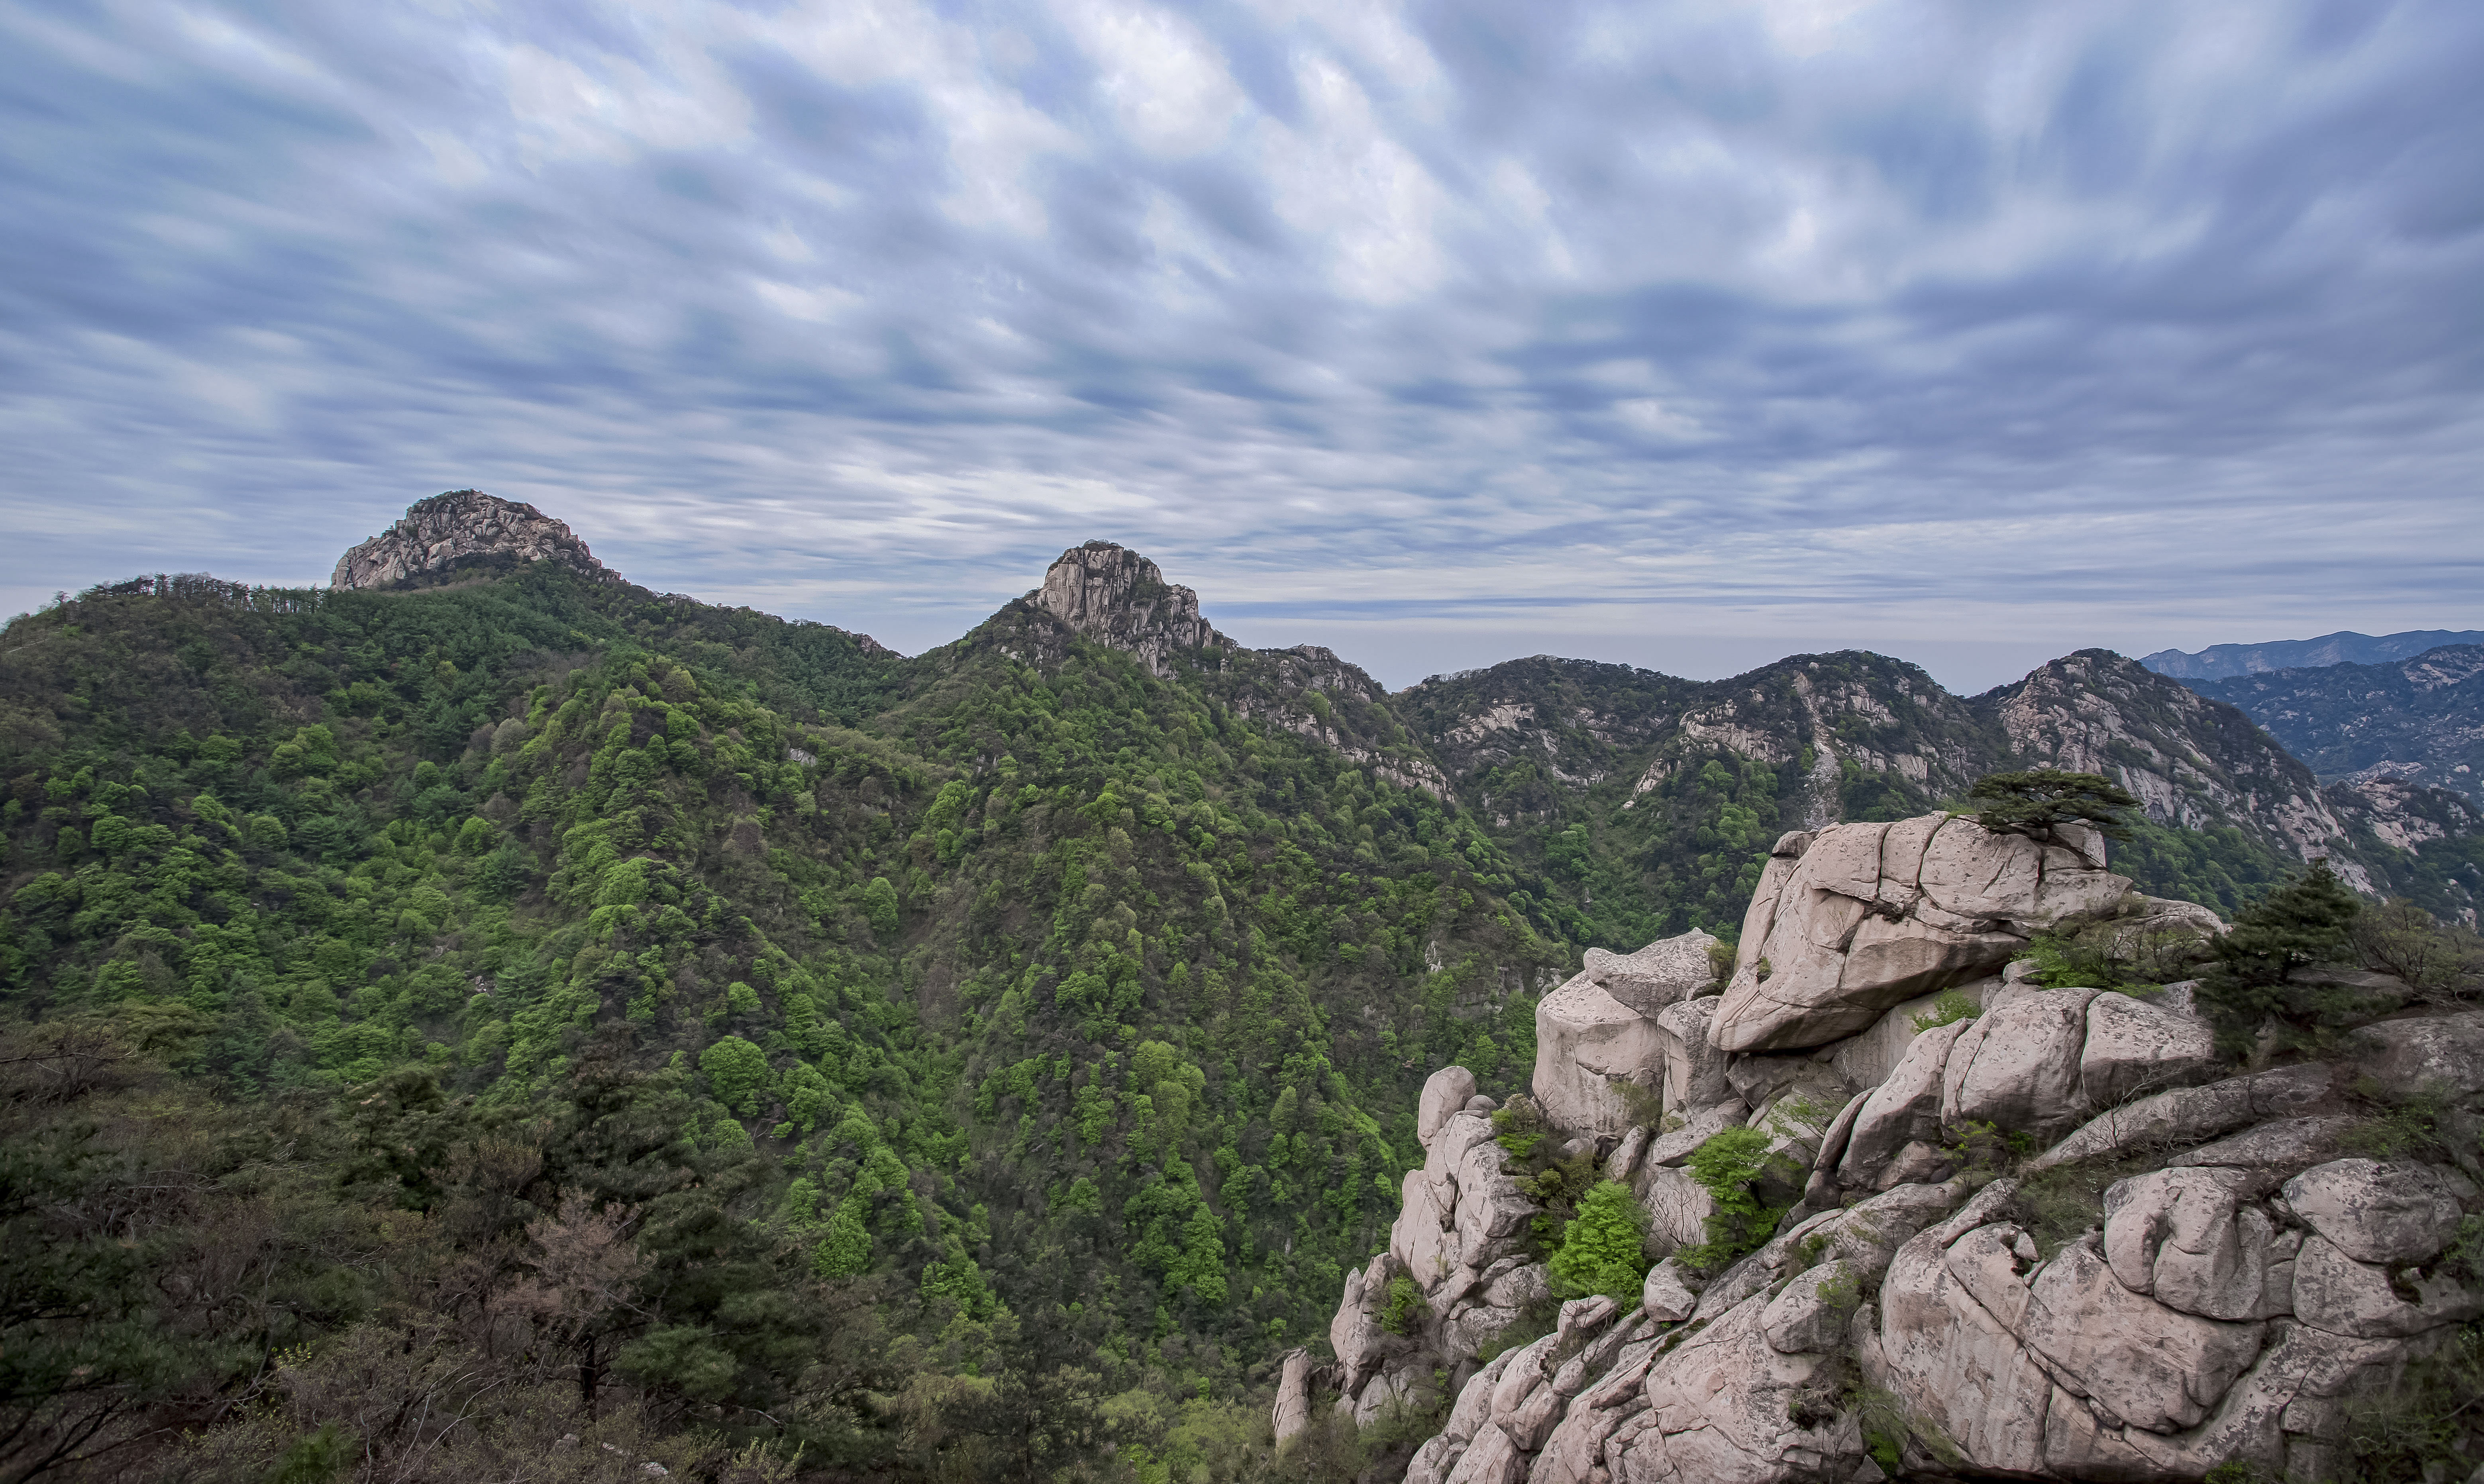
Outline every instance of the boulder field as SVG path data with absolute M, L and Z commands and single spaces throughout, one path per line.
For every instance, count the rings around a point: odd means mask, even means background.
M 1388 1248 L 1350 1279 L 1330 1334 L 1333 1363 L 1299 1351 L 1283 1364 L 1275 1421 L 1282 1443 L 1327 1405 L 1362 1423 L 1446 1412 L 1405 1473 L 1410 1484 L 1858 1484 L 1895 1474 L 2103 1481 L 2195 1480 L 2236 1461 L 2272 1479 L 2326 1480 L 2346 1472 L 2347 1396 L 2379 1389 L 2484 1312 L 2484 1292 L 2452 1255 L 2484 1205 L 2483 1167 L 2358 1155 L 2349 1087 L 2362 1076 L 2435 1093 L 2470 1132 L 2484 1096 L 2484 1012 L 2399 1016 L 2355 1032 L 2341 1057 L 2245 1072 L 2222 1060 L 2186 997 L 2040 986 L 2022 976 L 2036 932 L 2208 936 L 2223 926 L 2203 908 L 2137 896 L 2089 835 L 2047 844 L 1936 816 L 1792 835 L 1777 843 L 1731 962 L 1699 931 L 1625 956 L 1590 950 L 1581 972 L 1542 1000 L 1530 1097 L 1543 1123 L 1638 1195 L 1661 1251 L 1703 1242 L 1713 1199 L 1688 1169 L 1701 1143 L 1736 1125 L 1765 1133 L 1770 1167 L 1756 1193 L 1787 1211 L 1766 1245 L 1713 1273 L 1666 1256 L 1632 1303 L 1600 1294 L 1560 1300 L 1530 1228 L 1538 1204 L 1505 1167 L 1490 1099 L 1459 1066 L 1433 1074 L 1418 1109 L 1425 1163 L 1407 1175 Z

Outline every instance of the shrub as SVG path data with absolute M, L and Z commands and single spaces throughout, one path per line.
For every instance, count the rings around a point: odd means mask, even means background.
M 1765 1244 L 1782 1211 L 1762 1206 L 1750 1187 L 1768 1170 L 1770 1139 L 1763 1130 L 1747 1127 L 1725 1129 L 1708 1139 L 1693 1152 L 1688 1165 L 1694 1180 L 1707 1190 L 1716 1210 L 1705 1220 L 1706 1242 L 1684 1250 L 1678 1255 L 1687 1265 L 1712 1272 Z
M 1645 1248 L 1651 1219 L 1625 1184 L 1606 1179 L 1593 1186 L 1579 1203 L 1578 1216 L 1566 1225 L 1560 1249 L 1547 1264 L 1557 1290 L 1566 1298 L 1603 1292 L 1625 1300 L 1636 1297 L 1651 1266 Z
M 1416 1324 L 1417 1311 L 1422 1307 L 1421 1291 L 1413 1277 L 1401 1274 L 1390 1280 L 1380 1318 L 1381 1327 L 1390 1335 L 1404 1336 L 1412 1334 Z
M 1986 775 L 1972 786 L 1969 797 L 1983 803 L 1975 823 L 1990 832 L 2019 834 L 2051 843 L 2059 824 L 2075 822 L 2088 823 L 2109 840 L 2130 839 L 2123 811 L 2139 806 L 2138 798 L 2099 774 L 2042 769 Z
M 2221 1047 L 2237 1056 L 2247 1050 L 2264 1023 L 2275 1021 L 2282 1048 L 2315 1045 L 2325 1032 L 2351 1023 L 2370 1008 L 2366 997 L 2343 986 L 2294 983 L 2295 972 L 2344 954 L 2362 904 L 2322 859 L 2280 886 L 2263 901 L 2235 913 L 2234 927 L 2210 945 L 2214 959 L 2197 991 L 2197 1002 L 2216 1031 Z
M 1912 1027 L 1918 1034 L 1978 1016 L 1982 1008 L 1974 998 L 1958 989 L 1941 991 L 1929 1012 L 1911 1017 Z

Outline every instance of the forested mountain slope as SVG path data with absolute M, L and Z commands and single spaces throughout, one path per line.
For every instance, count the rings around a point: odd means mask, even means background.
M 2477 832 L 2433 791 L 2325 792 L 2238 716 L 2111 655 L 2075 655 L 1995 695 L 1961 701 L 1908 665 L 1863 653 L 1799 657 L 1714 685 L 1577 661 L 1526 660 L 1393 695 L 1325 649 L 1245 650 L 1142 556 L 1091 542 L 969 635 L 909 660 L 856 634 L 632 587 L 537 512 L 464 494 L 425 502 L 354 559 L 375 587 L 272 591 L 182 577 L 98 588 L 0 634 L 0 958 L 10 1187 L 0 1314 L 0 1467 L 183 1456 L 197 1477 L 258 1477 L 328 1436 L 445 1478 L 544 1453 L 580 1416 L 634 1460 L 763 1441 L 849 1474 L 988 1476 L 1115 1449 L 1144 1478 L 1233 1473 L 1261 1437 L 1270 1358 L 1313 1335 L 1395 1215 L 1422 1073 L 1460 1063 L 1494 1089 L 1523 1084 L 1534 1054 L 1533 1002 L 1593 945 L 1629 948 L 1695 924 L 1731 934 L 1778 833 L 1840 819 L 1897 819 L 1959 796 L 1979 773 L 2033 757 L 2120 772 L 2157 819 L 2119 862 L 2153 889 L 2228 904 L 2317 849 L 2456 904 Z M 462 1443 L 410 1423 L 445 1397 Z

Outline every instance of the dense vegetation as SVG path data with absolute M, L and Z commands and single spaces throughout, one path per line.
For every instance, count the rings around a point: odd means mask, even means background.
M 83 597 L 11 626 L 4 713 L 10 887 L 0 964 L 25 1035 L 87 1038 L 21 1054 L 116 1068 L 57 1094 L 21 1081 L 17 1223 L 74 1269 L 13 1290 L 60 1294 L 0 1317 L 11 1470 L 174 1424 L 250 1416 L 264 1454 L 331 1422 L 378 1448 L 370 1424 L 316 1401 L 331 1368 L 367 1351 L 524 1371 L 470 1404 L 522 1446 L 545 1385 L 668 1437 L 689 1425 L 858 1469 L 986 1470 L 1024 1438 L 1195 1462 L 1256 1422 L 1269 1358 L 1322 1330 L 1345 1272 L 1379 1247 L 1416 1147 L 1411 1094 L 1429 1068 L 1456 1059 L 1506 1086 L 1532 1065 L 1531 998 L 1569 957 L 1500 897 L 1513 868 L 1472 821 L 1112 652 L 1052 634 L 1057 663 L 1021 663 L 1047 619 L 1019 609 L 922 661 L 895 661 L 834 631 L 667 601 L 535 569 L 408 593 L 261 594 L 198 581 Z M 139 1297 L 219 1291 L 200 1263 L 256 1262 L 249 1301 Z M 237 1201 L 266 1237 L 249 1258 L 210 1241 Z M 118 1325 L 148 1343 L 79 1350 Z M 283 1394 L 290 1413 L 235 1406 Z
M 1896 819 L 1963 794 L 1969 780 L 1862 768 L 1872 748 L 1927 742 L 1967 756 L 1979 722 L 1912 668 L 1869 656 L 1806 657 L 1720 688 L 1571 661 L 1524 661 L 1540 744 L 1475 725 L 1481 680 L 1389 697 L 1320 651 L 1176 655 L 1163 676 L 1017 604 L 956 644 L 905 661 L 850 634 L 538 568 L 481 565 L 389 593 L 266 592 L 185 577 L 103 588 L 12 623 L 0 639 L 1 987 L 0 1473 L 322 1479 L 356 1462 L 395 1478 L 643 1475 L 642 1463 L 716 1478 L 1044 1476 L 1066 1466 L 1155 1482 L 1264 1471 L 1266 1390 L 1277 1356 L 1322 1338 L 1344 1275 L 1380 1248 L 1417 1147 L 1413 1095 L 1430 1069 L 1460 1062 L 1497 1092 L 1524 1086 L 1533 1062 L 1533 1002 L 1591 943 L 1626 949 L 1698 925 L 1732 938 L 1770 841 L 1812 819 Z M 1592 1171 L 1506 1128 L 1570 1291 L 1630 1286 L 1633 1225 Z M 2142 826 L 2119 855 L 2230 905 L 2282 876 L 2251 840 Z M 1773 727 L 1837 693 L 1888 698 L 1886 720 L 1836 721 L 1833 767 L 1807 743 L 1769 763 L 1684 731 L 1691 703 Z

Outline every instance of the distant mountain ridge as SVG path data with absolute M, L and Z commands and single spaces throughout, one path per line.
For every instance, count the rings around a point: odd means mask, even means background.
M 2484 801 L 2484 645 L 2457 644 L 2428 650 L 2404 662 L 2293 668 L 2186 684 L 2201 694 L 2239 707 L 2326 780 L 2354 782 L 2391 777 L 2457 792 Z
M 2139 662 L 2156 673 L 2182 680 L 2210 680 L 2282 669 L 2318 667 L 2342 664 L 2376 664 L 2408 659 L 2439 646 L 2484 644 L 2484 631 L 2411 631 L 2375 637 L 2347 630 L 2309 639 L 2215 645 L 2195 653 L 2167 649 L 2144 657 Z

